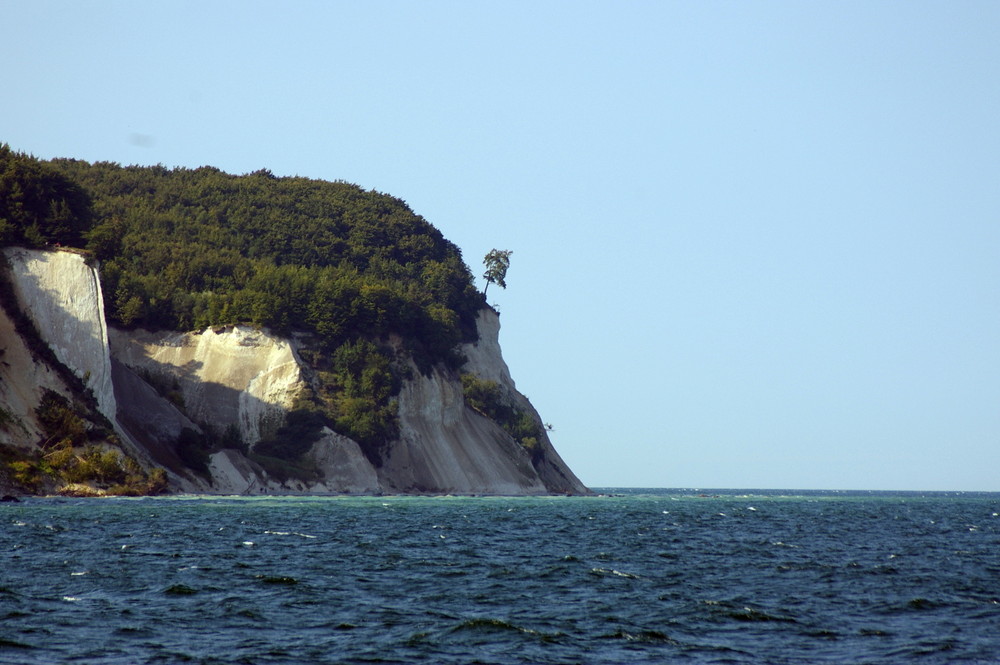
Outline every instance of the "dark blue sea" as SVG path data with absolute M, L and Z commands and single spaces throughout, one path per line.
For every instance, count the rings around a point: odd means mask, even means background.
M 430 497 L 311 497 L 84 499 L 38 498 L 0 506 L 0 663 L 262 663 L 614 663 L 1000 663 L 1000 494 L 681 490 L 606 490 L 611 496 L 524 498 Z

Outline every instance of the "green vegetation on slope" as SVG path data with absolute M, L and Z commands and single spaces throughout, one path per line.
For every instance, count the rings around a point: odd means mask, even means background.
M 162 468 L 147 472 L 132 458 L 114 447 L 120 447 L 117 437 L 86 404 L 73 402 L 53 391 L 46 389 L 35 412 L 45 435 L 37 450 L 28 451 L 12 446 L 0 445 L 0 477 L 22 491 L 36 493 L 49 490 L 124 495 L 156 494 L 166 489 L 166 476 Z M 8 426 L 0 421 L 0 429 Z
M 536 459 L 541 453 L 539 442 L 542 436 L 542 427 L 530 414 L 516 406 L 498 383 L 494 381 L 480 378 L 472 374 L 464 373 L 461 377 L 464 398 L 467 404 L 475 410 L 498 424 L 516 441 Z

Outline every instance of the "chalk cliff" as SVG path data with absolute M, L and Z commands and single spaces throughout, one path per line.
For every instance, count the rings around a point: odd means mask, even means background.
M 191 420 L 208 425 L 220 433 L 228 427 L 235 427 L 243 441 L 256 442 L 279 427 L 296 396 L 302 390 L 302 373 L 290 342 L 245 326 L 236 327 L 209 329 L 195 333 L 131 331 L 127 332 L 111 329 L 111 350 L 116 359 L 134 371 L 173 392 L 184 412 Z
M 95 394 L 101 413 L 113 421 L 116 412 L 106 323 L 100 282 L 96 270 L 86 264 L 82 256 L 69 252 L 50 252 L 8 248 L 3 250 L 11 272 L 15 296 L 35 324 L 58 359 L 75 373 Z
M 118 472 L 103 477 L 107 485 L 116 484 L 130 492 L 153 491 L 140 464 L 152 469 L 154 462 L 133 444 L 127 433 L 115 424 L 117 408 L 100 283 L 96 273 L 81 256 L 71 252 L 45 252 L 6 247 L 0 256 L 0 401 L 0 492 L 55 492 L 68 480 L 63 471 L 78 475 L 85 474 L 82 464 L 63 447 L 71 440 L 81 456 L 99 464 L 109 459 L 134 460 L 118 467 Z M 102 459 L 97 458 L 108 452 L 113 457 Z
M 70 394 L 70 390 L 63 382 L 55 370 L 46 363 L 34 357 L 26 341 L 18 334 L 14 322 L 5 308 L 0 308 L 0 384 L 0 423 L 0 444 L 22 448 L 32 446 L 43 437 L 43 431 L 35 414 L 40 402 L 43 391 L 51 390 L 65 396 Z
M 495 423 L 465 406 L 460 380 L 437 369 L 428 376 L 417 375 L 404 384 L 399 400 L 401 438 L 391 447 L 381 471 L 383 483 L 391 491 L 439 491 L 455 493 L 540 494 L 550 491 L 580 492 L 580 488 L 569 485 L 547 488 L 534 470 L 528 453 Z
M 4 251 L 16 297 L 56 356 L 92 390 L 101 411 L 114 425 L 123 442 L 143 464 L 168 468 L 174 490 L 227 493 L 295 492 L 312 493 L 447 493 L 534 494 L 587 492 L 541 433 L 538 449 L 530 454 L 496 423 L 466 405 L 459 373 L 438 365 L 423 374 L 409 360 L 410 369 L 397 397 L 399 434 L 374 462 L 354 440 L 326 428 L 295 464 L 309 473 L 273 474 L 254 461 L 254 445 L 278 431 L 301 393 L 309 389 L 309 369 L 299 356 L 300 341 L 242 325 L 191 332 L 118 331 L 105 325 L 98 272 L 75 253 L 9 249 Z M 6 316 L 0 316 L 4 365 L 0 368 L 2 407 L 15 418 L 0 430 L 0 440 L 37 441 L 41 431 L 33 415 L 44 387 L 58 384 L 51 369 L 33 361 Z M 496 382 L 513 404 L 542 424 L 528 400 L 518 393 L 500 353 L 498 315 L 487 307 L 478 314 L 479 341 L 460 348 L 467 360 L 460 371 Z M 178 441 L 191 436 L 235 441 L 234 446 L 213 446 L 200 472 L 193 470 Z

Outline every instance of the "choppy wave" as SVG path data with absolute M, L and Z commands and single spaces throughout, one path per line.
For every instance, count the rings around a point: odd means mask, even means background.
M 769 493 L 758 491 L 689 490 L 669 492 L 609 492 L 609 496 L 523 498 L 200 497 L 118 500 L 33 499 L 0 506 L 0 547 L 6 554 L 0 576 L 0 663 L 356 663 L 360 662 L 507 663 L 896 663 L 918 657 L 921 663 L 994 662 L 1000 650 L 1000 494 Z

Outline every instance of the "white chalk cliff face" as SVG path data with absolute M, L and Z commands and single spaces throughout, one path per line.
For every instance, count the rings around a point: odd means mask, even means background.
M 284 416 L 303 386 L 299 363 L 289 342 L 246 326 L 237 326 L 218 330 L 209 329 L 196 333 L 129 331 L 110 330 L 111 347 L 114 357 L 137 373 L 157 380 L 169 389 L 174 387 L 188 417 L 222 434 L 227 427 L 236 427 L 243 441 L 254 443 L 274 432 L 284 422 Z
M 0 444 L 22 448 L 29 448 L 44 437 L 34 411 L 39 405 L 44 390 L 51 390 L 66 397 L 69 392 L 52 368 L 35 358 L 28 347 L 18 334 L 14 323 L 4 309 L 0 308 L 0 394 L 0 407 L 3 411 L 5 426 L 0 428 Z
M 68 252 L 49 252 L 7 248 L 4 253 L 11 271 L 15 294 L 23 310 L 27 312 L 59 360 L 73 371 L 94 392 L 101 412 L 113 422 L 116 410 L 102 292 L 97 272 L 86 264 L 82 256 Z
M 391 446 L 385 463 L 380 471 L 384 486 L 393 491 L 425 491 L 454 493 L 545 494 L 548 490 L 533 470 L 529 454 L 496 424 L 468 408 L 463 400 L 461 383 L 439 371 L 434 371 L 428 378 L 418 374 L 405 383 L 399 397 L 400 439 Z
M 438 367 L 425 376 L 414 370 L 398 396 L 400 438 L 389 443 L 378 466 L 368 459 L 357 442 L 326 428 L 301 461 L 317 472 L 308 479 L 277 480 L 236 447 L 212 453 L 207 477 L 185 470 L 176 450 L 176 441 L 184 430 L 221 436 L 235 432 L 248 449 L 280 428 L 298 396 L 307 386 L 305 369 L 294 342 L 244 325 L 189 333 L 109 330 L 105 323 L 98 272 L 73 253 L 5 249 L 18 299 L 58 358 L 93 389 L 102 412 L 114 423 L 124 441 L 138 450 L 147 464 L 168 468 L 175 490 L 226 493 L 436 493 L 535 494 L 589 492 L 560 459 L 544 434 L 534 458 L 495 423 L 465 405 L 459 374 Z M 45 368 L 30 364 L 30 354 L 19 349 L 11 321 L 0 315 L 0 333 L 8 343 L 0 393 L 7 411 L 24 414 L 23 439 L 28 440 L 39 430 L 30 417 L 44 386 L 52 383 Z M 499 319 L 493 310 L 483 309 L 478 320 L 479 340 L 460 349 L 469 360 L 461 370 L 498 383 L 520 408 L 538 418 L 527 399 L 517 393 L 499 349 Z

